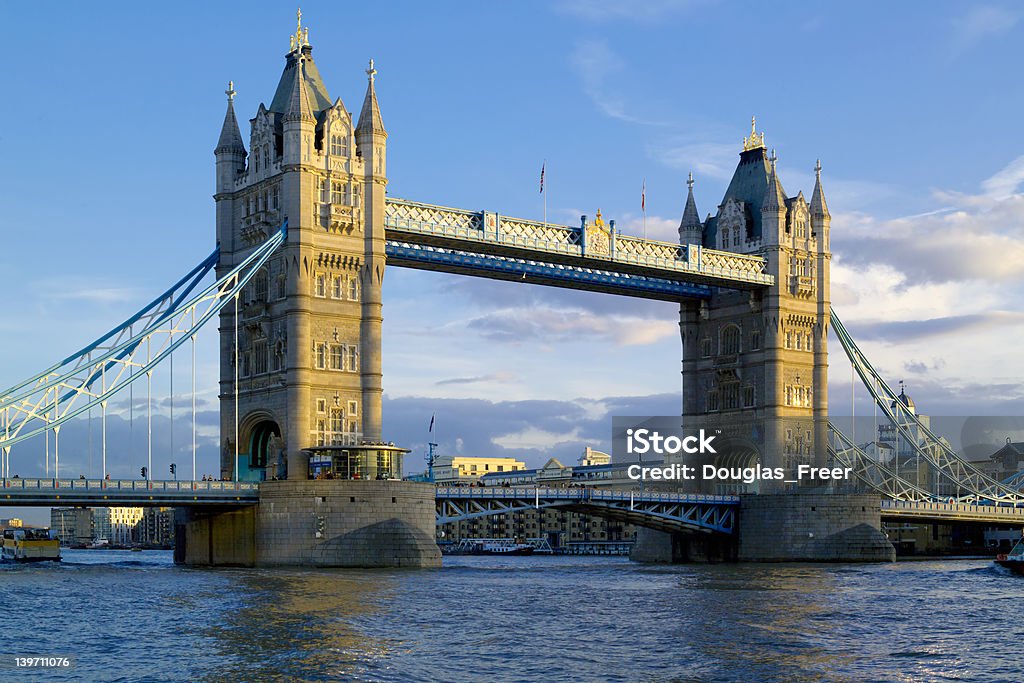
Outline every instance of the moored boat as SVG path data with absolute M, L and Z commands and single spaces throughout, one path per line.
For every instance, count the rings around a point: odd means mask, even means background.
M 1009 569 L 1015 573 L 1024 575 L 1024 538 L 1021 538 L 1009 553 L 997 555 L 995 562 L 1000 565 Z
M 4 530 L 2 549 L 0 549 L 0 560 L 7 562 L 16 562 L 61 561 L 59 539 L 47 528 L 15 528 Z

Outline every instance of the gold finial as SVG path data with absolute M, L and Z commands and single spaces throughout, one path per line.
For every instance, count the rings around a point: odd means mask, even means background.
M 602 213 L 600 207 L 596 213 L 595 221 L 594 222 L 594 226 L 598 228 L 603 228 L 604 224 L 602 217 Z
M 374 60 L 371 58 L 369 61 L 369 65 L 367 70 L 364 72 L 367 74 L 370 81 L 373 82 L 375 76 L 377 72 L 374 66 Z
M 297 25 L 295 34 L 289 37 L 290 45 L 290 51 L 295 51 L 309 45 L 308 34 L 308 28 L 303 28 L 301 24 L 302 13 L 300 7 L 296 13 Z
M 751 117 L 751 133 L 749 138 L 744 138 L 743 150 L 746 151 L 765 147 L 763 132 L 759 134 L 756 131 L 756 117 Z
M 229 80 L 228 89 L 224 92 L 227 96 L 229 101 L 232 101 L 236 93 L 233 87 L 233 80 Z

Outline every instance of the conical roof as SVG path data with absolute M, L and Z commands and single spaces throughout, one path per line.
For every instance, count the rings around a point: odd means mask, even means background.
M 233 82 L 229 82 L 228 88 L 225 92 L 228 96 L 227 109 L 215 152 L 229 151 L 238 152 L 238 151 L 245 152 L 244 144 L 240 132 L 235 112 L 233 106 L 233 98 L 235 94 L 233 87 Z

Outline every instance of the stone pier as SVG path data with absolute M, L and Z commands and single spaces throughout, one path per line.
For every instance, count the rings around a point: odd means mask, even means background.
M 369 481 L 327 480 L 323 481 L 272 481 L 261 484 L 259 505 L 241 510 L 209 511 L 179 510 L 175 561 L 191 566 L 260 566 L 371 567 L 440 567 L 442 557 L 434 539 L 435 513 L 433 485 L 399 481 Z
M 634 561 L 663 563 L 684 562 L 710 562 L 736 560 L 743 562 L 887 562 L 895 560 L 895 550 L 880 528 L 880 501 L 877 495 L 867 494 L 758 494 L 742 495 L 735 539 L 716 538 L 703 534 L 668 533 L 640 528 L 631 557 Z

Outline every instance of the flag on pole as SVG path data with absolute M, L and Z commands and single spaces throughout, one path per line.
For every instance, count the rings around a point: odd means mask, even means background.
M 646 182 L 644 177 L 642 186 L 641 205 L 642 212 L 643 211 L 645 211 L 645 186 Z
M 544 193 L 544 183 L 545 171 L 546 161 L 542 163 L 542 168 L 540 176 L 540 193 Z
M 428 432 L 432 432 L 435 420 L 435 416 L 433 414 L 432 416 L 429 425 Z

